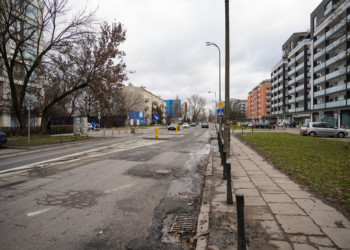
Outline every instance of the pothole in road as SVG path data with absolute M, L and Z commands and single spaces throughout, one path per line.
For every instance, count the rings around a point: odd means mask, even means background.
M 37 202 L 38 205 L 53 206 L 67 207 L 81 209 L 87 208 L 97 204 L 97 199 L 102 196 L 104 195 L 104 193 L 92 190 L 78 191 L 69 190 L 63 194 L 54 195 L 50 195 L 48 194 L 45 199 L 38 199 Z

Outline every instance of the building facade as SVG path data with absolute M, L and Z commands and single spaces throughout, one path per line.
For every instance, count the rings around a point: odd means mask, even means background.
M 19 53 L 15 59 L 12 75 L 16 86 L 19 90 L 23 84 L 27 72 L 30 68 L 37 56 L 43 49 L 43 38 L 39 35 L 40 31 L 38 27 L 42 27 L 42 14 L 39 10 L 40 0 L 24 1 L 13 0 L 11 1 L 2 1 L 0 8 L 4 8 L 0 12 L 4 17 L 0 18 L 0 29 L 5 39 L 6 43 L 2 51 L 7 54 L 7 58 L 12 58 L 18 46 L 15 41 L 16 39 L 18 43 L 23 43 L 21 46 L 22 53 Z M 11 95 L 8 72 L 2 57 L 0 57 L 0 127 L 15 127 L 19 126 L 18 120 L 12 109 Z M 38 74 L 38 70 L 34 70 L 28 82 L 27 92 L 25 93 L 25 97 L 23 110 L 33 108 L 35 103 L 38 102 L 37 89 L 42 87 L 43 78 Z M 40 125 L 41 119 L 36 108 L 31 116 L 30 122 L 32 126 Z M 13 22 L 9 28 L 6 18 L 10 16 Z M 29 102 L 31 107 L 28 107 Z
M 350 128 L 350 62 L 349 58 L 350 48 L 350 0 L 323 0 L 310 15 L 310 31 L 295 33 L 290 37 L 282 47 L 283 53 L 282 59 L 276 66 L 272 68 L 271 78 L 272 88 L 272 117 L 278 121 L 292 121 L 302 124 L 305 120 L 316 121 L 324 121 L 329 122 L 339 127 Z
M 181 100 L 165 100 L 167 107 L 167 122 L 169 123 L 173 122 L 177 122 L 181 121 L 182 117 L 181 108 L 182 107 Z
M 267 80 L 264 80 L 257 86 L 251 91 L 249 93 L 247 103 L 247 110 L 248 108 L 247 115 L 247 119 L 251 120 L 255 122 L 265 122 L 270 120 L 271 114 L 271 83 L 270 79 L 265 79 Z
M 164 100 L 150 92 L 143 87 L 137 87 L 130 84 L 124 88 L 124 92 L 126 101 L 126 105 L 128 114 L 132 112 L 144 112 L 144 115 L 143 119 L 147 121 L 147 125 L 151 125 L 156 123 L 159 124 L 165 124 L 166 120 L 166 112 L 167 108 L 166 103 Z M 154 114 L 158 114 L 161 120 L 155 121 L 153 117 Z

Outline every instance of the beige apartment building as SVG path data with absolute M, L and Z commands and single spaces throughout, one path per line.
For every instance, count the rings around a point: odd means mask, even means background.
M 132 84 L 127 85 L 123 90 L 126 98 L 126 104 L 127 112 L 129 113 L 137 111 L 138 112 L 144 112 L 144 120 L 147 120 L 147 125 L 151 125 L 155 123 L 161 124 L 165 124 L 166 120 L 166 102 L 160 97 L 155 95 L 149 91 L 144 87 L 137 87 Z M 153 115 L 157 113 L 162 120 L 156 121 L 153 119 Z

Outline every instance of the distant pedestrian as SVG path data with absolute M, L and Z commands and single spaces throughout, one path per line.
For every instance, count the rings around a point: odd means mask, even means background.
M 94 122 L 91 123 L 92 127 L 93 132 L 95 129 L 96 123 Z

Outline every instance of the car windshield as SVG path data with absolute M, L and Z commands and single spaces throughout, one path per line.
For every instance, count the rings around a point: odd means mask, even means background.
M 309 125 L 309 123 L 305 123 L 301 126 L 304 127 L 308 127 Z

